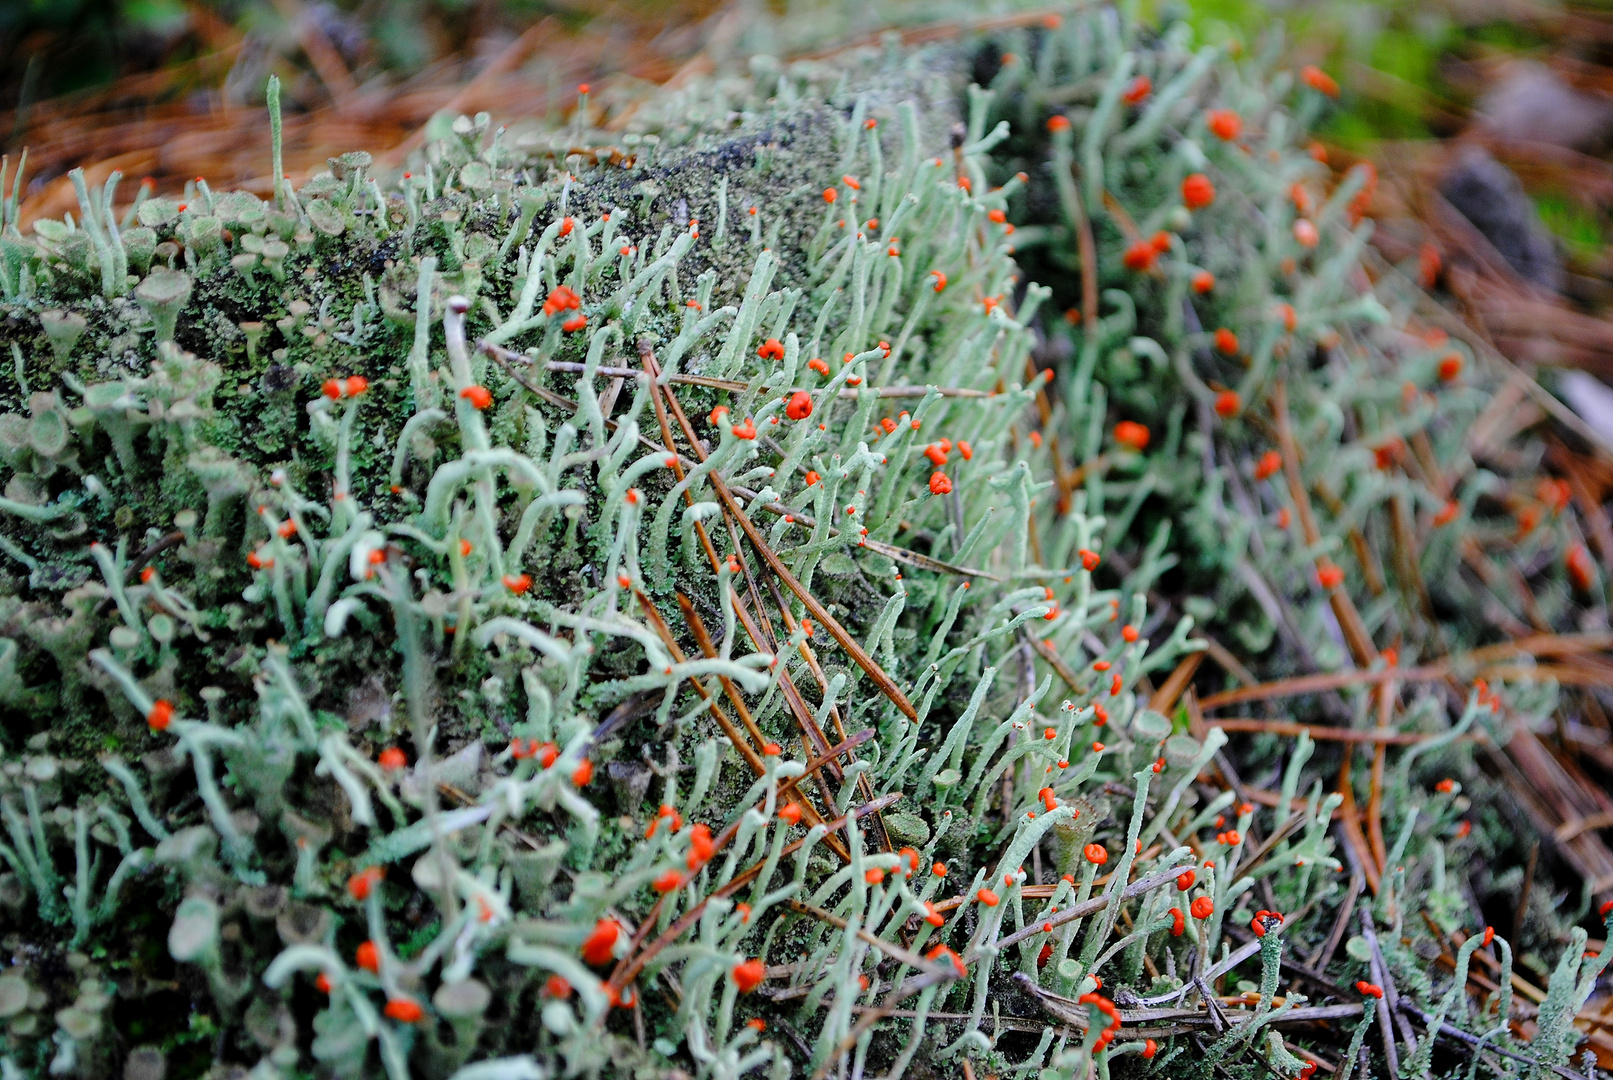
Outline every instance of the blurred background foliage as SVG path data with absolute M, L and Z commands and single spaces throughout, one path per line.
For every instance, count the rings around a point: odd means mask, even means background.
M 572 75 L 576 64 L 542 63 L 547 45 L 580 38 L 607 39 L 619 47 L 577 51 L 596 76 L 615 70 L 653 78 L 674 71 L 647 60 L 681 60 L 748 34 L 747 48 L 765 47 L 768 29 L 796 41 L 852 36 L 864 30 L 1024 4 L 835 3 L 765 0 L 324 0 L 11 0 L 0 4 L 0 146 L 10 152 L 51 139 L 60 110 L 41 105 L 77 101 L 85 114 L 163 106 L 204 113 L 258 104 L 266 73 L 276 69 L 288 83 L 291 107 L 311 110 L 335 100 L 349 121 L 394 106 L 411 123 L 420 119 L 401 98 L 406 90 L 466 83 L 539 24 L 546 30 L 521 60 L 541 81 L 533 105 Z M 1325 0 L 1141 0 L 1145 14 L 1183 8 L 1203 40 L 1252 49 L 1278 31 L 1287 57 L 1329 69 L 1344 87 L 1344 100 L 1323 131 L 1327 141 L 1356 155 L 1372 155 L 1386 143 L 1449 138 L 1466 130 L 1476 104 L 1508 63 L 1535 61 L 1603 99 L 1613 84 L 1613 26 L 1602 7 L 1577 8 L 1525 0 Z M 1542 220 L 1573 261 L 1596 262 L 1609 232 L 1606 207 L 1587 203 L 1582 189 L 1530 185 Z M 33 191 L 81 161 L 37 161 Z M 742 33 L 722 21 L 736 11 L 748 16 Z

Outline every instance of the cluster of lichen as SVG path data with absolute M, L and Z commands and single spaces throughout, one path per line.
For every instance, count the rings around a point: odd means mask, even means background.
M 0 1069 L 7 1075 L 196 1075 L 216 1061 L 264 1076 L 920 1075 L 961 1057 L 1075 1078 L 1109 1070 L 1301 1074 L 1306 1052 L 1279 1034 L 1306 1002 L 1279 963 L 1292 943 L 1319 944 L 1345 888 L 1327 826 L 1340 798 L 1316 780 L 1304 737 L 1281 762 L 1280 812 L 1197 782 L 1224 746 L 1152 689 L 1201 645 L 1192 618 L 1215 617 L 1255 654 L 1282 617 L 1238 614 L 1251 596 L 1306 606 L 1291 628 L 1314 666 L 1345 663 L 1328 643 L 1326 592 L 1309 587 L 1355 529 L 1371 542 L 1386 500 L 1439 512 L 1431 484 L 1362 467 L 1390 437 L 1429 451 L 1449 476 L 1463 427 L 1487 399 L 1482 384 L 1435 385 L 1439 354 L 1411 350 L 1358 274 L 1360 177 L 1322 191 L 1323 174 L 1295 147 L 1318 99 L 1102 10 L 984 43 L 991 89 L 965 89 L 965 51 L 859 50 L 827 62 L 754 62 L 642 102 L 626 131 L 515 136 L 464 118 L 394 187 L 353 153 L 267 201 L 204 185 L 113 214 L 115 175 L 78 217 L 16 229 L 16 185 L 0 219 L 0 290 L 14 374 L 0 439 Z M 1492 721 L 1488 691 L 1450 717 L 1426 696 L 1406 709 L 1403 726 L 1442 734 L 1396 759 L 1387 816 L 1396 838 L 1374 916 L 1390 924 L 1376 953 L 1355 939 L 1327 975 L 1364 986 L 1389 971 L 1403 995 L 1495 1046 L 1515 1050 L 1507 994 L 1470 1014 L 1463 985 L 1428 976 L 1415 914 L 1426 905 L 1447 933 L 1468 921 L 1445 869 L 1465 805 L 1456 789 L 1426 790 L 1424 764 Z M 1287 378 L 1307 487 L 1334 486 L 1324 536 L 1301 544 L 1253 409 L 1279 375 Z M 1247 961 L 1255 997 L 1226 1032 L 1116 1030 L 1126 1008 L 1194 1001 L 1192 976 L 1235 977 Z M 1526 1054 L 1565 1063 L 1599 964 L 1571 943 Z M 1044 259 L 1062 296 L 1095 266 L 1111 313 L 1077 331 L 1020 277 Z M 1406 654 L 1436 631 L 1391 599 L 1362 619 Z M 1374 1014 L 1307 1033 L 1352 1062 Z M 1185 557 L 1199 598 L 1186 616 L 1157 598 Z M 1429 543 L 1422 562 L 1431 587 L 1454 587 L 1452 544 Z M 1061 1019 L 1036 1036 L 996 1022 L 1003 1014 Z M 1215 358 L 1208 326 L 1253 344 L 1241 372 L 1235 342 Z M 1508 690 L 1526 714 L 1549 708 L 1549 691 Z M 1242 150 L 1226 116 L 1265 135 Z

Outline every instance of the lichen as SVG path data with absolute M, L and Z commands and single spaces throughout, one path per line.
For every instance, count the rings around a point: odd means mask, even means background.
M 1438 410 L 1442 468 L 1485 398 L 1480 379 L 1435 388 L 1436 352 L 1406 349 L 1395 317 L 1361 283 L 1356 173 L 1296 229 L 1294 183 L 1322 184 L 1298 143 L 1316 94 L 1100 11 L 1023 32 L 985 90 L 963 84 L 1002 43 L 854 51 L 833 61 L 752 64 L 649 99 L 612 135 L 574 124 L 521 137 L 463 117 L 392 185 L 357 151 L 267 200 L 193 184 L 179 200 L 141 196 L 114 221 L 115 175 L 68 220 L 17 230 L 15 187 L 0 222 L 0 278 L 15 378 L 0 377 L 6 488 L 0 507 L 0 705 L 4 710 L 0 902 L 12 927 L 0 990 L 5 1075 L 193 1075 L 238 1064 L 261 1076 L 892 1075 L 1009 1068 L 1051 1077 L 1304 1070 L 1315 1019 L 1343 1022 L 1359 1052 L 1374 997 L 1313 1005 L 1282 972 L 1302 942 L 1323 985 L 1381 981 L 1452 1028 L 1547 1066 L 1569 1061 L 1572 1019 L 1601 969 L 1572 940 L 1539 1016 L 1548 1043 L 1521 1049 L 1505 1022 L 1480 1015 L 1413 951 L 1423 904 L 1454 931 L 1460 786 L 1426 788 L 1430 769 L 1463 763 L 1463 733 L 1499 734 L 1493 689 L 1473 688 L 1451 721 L 1433 695 L 1412 702 L 1409 721 L 1442 732 L 1387 776 L 1394 849 L 1341 955 L 1353 904 L 1308 735 L 1282 755 L 1276 794 L 1259 805 L 1231 772 L 1226 733 L 1177 703 L 1201 651 L 1195 616 L 1239 627 L 1239 646 L 1258 654 L 1274 633 L 1249 606 L 1334 563 L 1348 529 L 1387 497 L 1432 510 L 1429 483 L 1359 481 L 1371 441 L 1411 430 L 1397 384 L 1361 378 L 1398 343 L 1412 418 Z M 1325 534 L 1297 543 L 1243 506 L 1242 460 L 1263 436 L 1253 406 L 1286 378 L 1310 485 L 1340 492 Z M 1293 632 L 1315 667 L 1343 667 L 1330 610 L 1362 668 L 1388 663 L 1371 643 L 1434 630 L 1385 602 L 1350 621 L 1349 587 L 1323 577 Z M 1259 116 L 1271 167 L 1202 131 L 1215 106 Z M 1046 268 L 1061 299 L 1119 280 L 1075 332 L 1024 272 Z M 1183 1007 L 1247 970 L 1250 1009 Z M 1213 204 L 1181 205 L 1185 173 L 1215 170 Z M 1211 320 L 1253 344 L 1246 370 L 1204 330 Z M 1550 691 L 1507 686 L 1509 709 L 1544 713 Z M 1168 574 L 1196 593 L 1184 614 L 1159 595 Z M 1364 717 L 1376 695 L 1359 682 L 1342 691 Z M 1433 1039 L 1405 1059 L 1428 1069 Z

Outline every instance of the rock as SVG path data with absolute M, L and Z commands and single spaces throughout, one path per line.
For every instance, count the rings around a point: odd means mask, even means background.
M 1542 224 L 1533 205 L 1517 177 L 1481 147 L 1468 145 L 1440 183 L 1440 193 L 1484 235 L 1514 270 L 1524 279 L 1551 292 L 1561 290 L 1564 269 L 1551 237 Z
M 1475 107 L 1484 130 L 1506 139 L 1550 144 L 1576 150 L 1593 151 L 1613 140 L 1613 101 L 1578 90 L 1541 63 L 1521 62 L 1509 66 L 1504 76 L 1483 94 Z
M 1584 371 L 1567 370 L 1560 373 L 1558 388 L 1568 405 L 1594 430 L 1604 439 L 1613 444 L 1613 389 L 1594 376 Z

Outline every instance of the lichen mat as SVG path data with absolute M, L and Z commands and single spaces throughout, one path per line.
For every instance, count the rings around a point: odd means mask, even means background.
M 80 214 L 18 230 L 19 168 L 0 219 L 0 1075 L 15 1076 L 1576 1076 L 1574 1019 L 1606 961 L 1585 955 L 1579 912 L 1538 915 L 1572 928 L 1541 1000 L 1513 1000 L 1512 948 L 1476 924 L 1458 871 L 1486 833 L 1468 831 L 1475 737 L 1504 742 L 1508 726 L 1551 714 L 1556 683 L 1518 671 L 1517 655 L 1472 652 L 1509 628 L 1490 619 L 1487 537 L 1513 530 L 1500 489 L 1536 495 L 1538 453 L 1505 472 L 1469 439 L 1505 376 L 1452 342 L 1414 333 L 1419 293 L 1363 270 L 1368 169 L 1336 185 L 1301 142 L 1328 89 L 1098 10 L 1022 23 L 946 46 L 852 51 L 827 61 L 760 61 L 647 98 L 624 131 L 573 126 L 518 139 L 462 117 L 393 187 L 361 152 L 270 199 L 189 187 L 182 201 L 141 193 L 123 214 L 78 175 Z M 1377 743 L 1370 815 L 1328 775 L 1357 743 L 1268 737 L 1230 758 L 1227 734 L 1182 696 L 1208 643 L 1194 620 L 1231 635 L 1254 679 L 1321 671 L 1342 676 L 1291 704 L 1324 725 L 1395 730 Z M 1537 488 L 1531 610 L 1566 625 L 1604 589 L 1557 488 Z M 1502 657 L 1504 678 L 1456 687 Z

